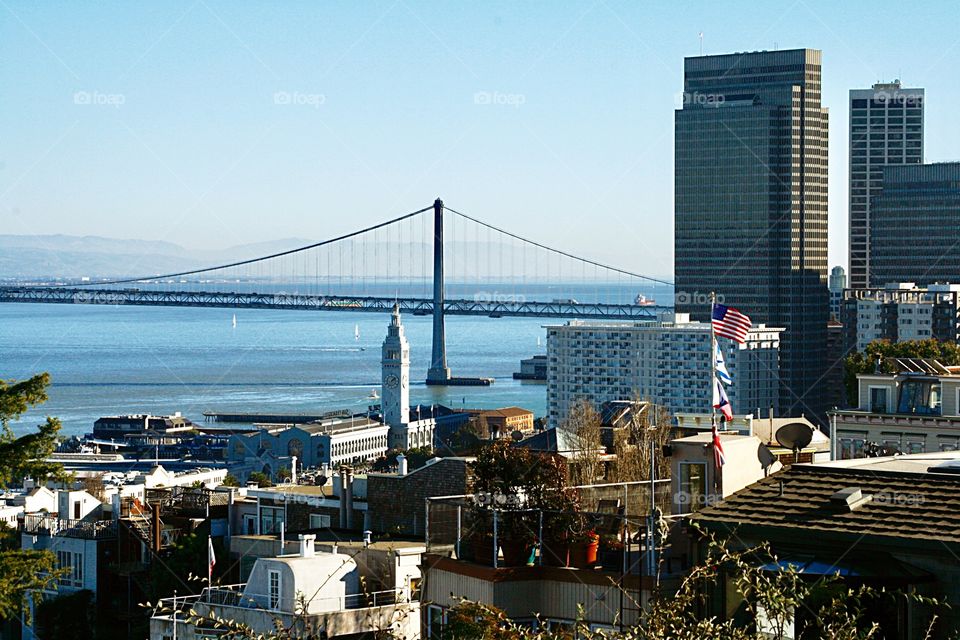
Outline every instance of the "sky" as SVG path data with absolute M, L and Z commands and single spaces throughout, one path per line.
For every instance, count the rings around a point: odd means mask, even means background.
M 288 237 L 321 240 L 427 206 L 438 196 L 457 210 L 561 249 L 648 275 L 671 276 L 673 269 L 673 123 L 682 88 L 683 56 L 704 54 L 809 47 L 823 50 L 823 102 L 830 110 L 830 264 L 847 264 L 847 90 L 894 78 L 927 89 L 925 161 L 960 160 L 960 131 L 950 105 L 960 104 L 960 4 L 953 2 L 622 2 L 614 0 L 502 2 L 262 2 L 198 0 L 154 2 L 0 2 L 0 234 L 69 234 L 173 241 L 185 246 L 213 248 Z

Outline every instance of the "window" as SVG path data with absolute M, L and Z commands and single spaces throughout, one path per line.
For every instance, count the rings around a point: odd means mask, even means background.
M 904 380 L 901 386 L 900 397 L 898 412 L 906 414 L 933 415 L 940 415 L 941 408 L 940 389 L 940 384 L 939 380 L 922 379 Z
M 884 387 L 869 387 L 870 400 L 869 409 L 871 413 L 888 413 L 888 404 L 887 400 L 888 389 Z
M 690 512 L 695 511 L 705 505 L 706 497 L 706 463 L 680 463 L 680 493 L 678 497 L 681 512 Z
M 328 515 L 311 513 L 309 516 L 309 528 L 312 529 L 329 528 L 331 525 L 331 517 Z
M 427 638 L 435 640 L 442 638 L 443 634 L 443 628 L 447 620 L 447 614 L 444 609 L 436 605 L 430 604 L 427 609 Z
M 281 579 L 280 572 L 276 570 L 268 570 L 268 582 L 269 596 L 268 609 L 279 609 L 281 588 Z
M 57 560 L 59 568 L 68 570 L 65 575 L 61 577 L 60 582 L 62 585 L 79 587 L 83 587 L 83 554 L 81 553 L 66 551 L 57 551 Z
M 260 512 L 260 518 L 261 522 L 260 533 L 264 535 L 279 533 L 280 529 L 280 525 L 283 521 L 283 507 L 261 507 Z

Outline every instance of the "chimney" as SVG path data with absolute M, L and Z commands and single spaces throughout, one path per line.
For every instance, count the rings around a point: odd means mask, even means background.
M 339 471 L 340 473 L 339 509 L 339 526 L 342 530 L 347 528 L 347 507 L 346 496 L 347 472 L 345 467 L 341 467 Z
M 353 529 L 353 488 L 352 486 L 354 478 L 352 469 L 348 467 L 346 475 L 346 483 L 344 492 L 346 496 L 346 529 Z
M 315 557 L 315 534 L 299 534 L 300 546 L 300 557 Z
M 397 472 L 399 476 L 403 476 L 407 475 L 407 470 L 408 468 L 407 461 L 404 455 L 402 453 L 397 455 Z
M 152 512 L 151 526 L 152 534 L 151 544 L 154 552 L 159 552 L 161 548 L 161 540 L 162 524 L 160 518 L 160 502 L 155 502 L 151 504 Z
M 297 483 L 297 456 L 292 456 L 291 461 L 291 476 L 290 483 L 296 485 Z

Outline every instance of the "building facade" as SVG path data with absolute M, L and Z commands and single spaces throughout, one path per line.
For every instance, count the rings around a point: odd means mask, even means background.
M 888 282 L 914 282 L 921 286 L 942 282 L 956 282 L 960 276 L 960 232 L 957 227 L 957 221 L 960 216 L 960 162 L 885 167 L 882 190 L 873 200 L 871 217 L 870 286 L 880 286 Z
M 831 415 L 835 455 L 838 459 L 861 458 L 873 454 L 918 453 L 960 450 L 960 375 L 953 368 L 947 369 L 937 365 L 930 366 L 921 361 L 916 371 L 893 374 L 858 375 L 858 403 L 855 409 L 833 411 Z
M 675 114 L 675 269 L 676 309 L 704 322 L 710 317 L 709 293 L 716 292 L 720 301 L 744 311 L 755 322 L 785 328 L 780 351 L 780 406 L 785 415 L 820 413 L 824 408 L 822 389 L 829 301 L 827 289 L 827 110 L 821 105 L 821 52 L 808 49 L 687 57 L 684 66 L 684 105 Z
M 834 266 L 831 270 L 828 287 L 830 300 L 830 309 L 831 319 L 840 320 L 841 312 L 841 305 L 843 298 L 843 293 L 847 286 L 847 276 L 842 266 Z
M 622 323 L 591 323 L 576 321 L 547 327 L 548 371 L 547 391 L 548 421 L 551 426 L 560 426 L 578 400 L 586 400 L 598 407 L 606 401 L 641 399 L 665 406 L 670 413 L 709 411 L 712 398 L 710 324 L 690 321 L 686 314 L 678 314 L 674 322 Z M 726 391 L 736 413 L 779 407 L 778 379 L 781 329 L 758 326 L 750 330 L 745 344 L 740 345 L 723 338 L 718 339 L 734 384 Z
M 898 79 L 891 83 L 879 83 L 868 89 L 850 90 L 849 127 L 849 271 L 851 288 L 865 288 L 870 286 L 870 245 L 871 199 L 881 191 L 884 169 L 888 165 L 922 164 L 923 159 L 924 89 L 902 87 Z
M 864 289 L 849 289 L 845 291 L 842 312 L 845 347 L 849 350 L 863 351 L 867 345 L 876 340 L 886 340 L 894 343 L 902 341 L 932 339 L 954 342 L 960 341 L 960 285 L 946 284 L 936 284 L 925 287 L 919 287 L 912 283 L 890 283 L 883 287 Z

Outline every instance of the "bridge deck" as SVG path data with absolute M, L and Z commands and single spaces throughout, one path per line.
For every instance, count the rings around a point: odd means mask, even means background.
M 430 299 L 334 295 L 328 296 L 283 293 L 273 294 L 226 292 L 161 291 L 132 289 L 102 289 L 83 287 L 8 287 L 0 287 L 0 302 L 23 303 L 86 304 L 227 308 L 376 312 L 390 312 L 395 302 L 399 305 L 402 312 L 417 315 L 432 315 L 434 302 Z M 471 316 L 566 318 L 617 320 L 653 320 L 661 313 L 673 311 L 672 307 L 622 304 L 568 302 L 504 301 L 448 299 L 443 302 L 444 315 L 467 315 Z

